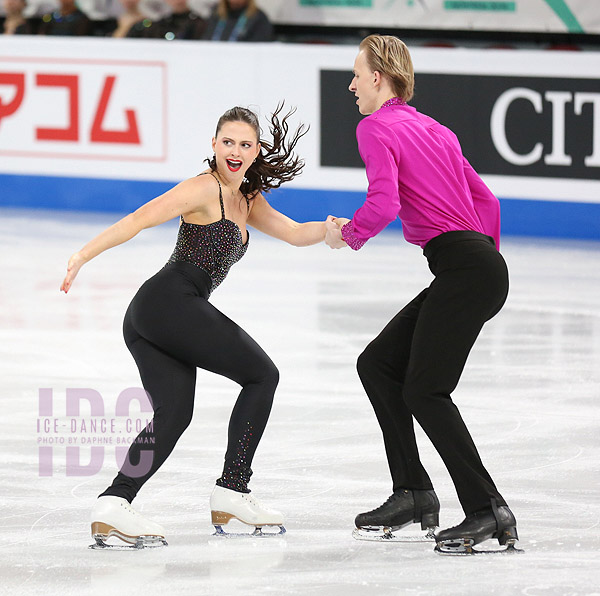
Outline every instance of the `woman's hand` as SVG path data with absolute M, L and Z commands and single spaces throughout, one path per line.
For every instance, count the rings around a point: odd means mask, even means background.
M 61 286 L 60 290 L 66 293 L 68 292 L 72 284 L 80 269 L 86 261 L 83 258 L 80 252 L 76 252 L 78 253 L 73 254 L 69 260 L 67 268 L 67 273 L 65 277 Z
M 328 246 L 333 249 L 339 249 L 347 246 L 346 242 L 342 238 L 341 231 L 341 227 L 349 221 L 347 218 L 336 218 L 332 216 L 328 216 L 326 222 L 326 234 L 325 241 Z

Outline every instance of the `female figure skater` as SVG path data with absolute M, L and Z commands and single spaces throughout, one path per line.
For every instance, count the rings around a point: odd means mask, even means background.
M 360 113 L 368 116 L 357 126 L 357 140 L 369 182 L 366 200 L 350 220 L 340 218 L 327 223 L 327 244 L 336 249 L 347 245 L 356 251 L 399 215 L 406 240 L 422 247 L 435 278 L 431 285 L 399 312 L 358 358 L 357 369 L 383 432 L 384 442 L 393 482 L 393 493 L 380 508 L 356 516 L 357 535 L 368 535 L 368 531 L 383 530 L 388 538 L 393 530 L 418 522 L 432 534 L 438 524 L 439 504 L 431 480 L 420 461 L 413 426 L 413 416 L 427 434 L 448 468 L 467 518 L 459 525 L 436 534 L 436 551 L 447 553 L 471 553 L 473 545 L 493 537 L 513 550 L 517 535 L 515 518 L 484 467 L 469 432 L 451 398 L 472 347 L 485 322 L 502 308 L 509 288 L 506 264 L 497 249 L 500 229 L 499 202 L 463 156 L 457 137 L 448 129 L 406 104 L 413 97 L 414 75 L 410 53 L 403 42 L 392 36 L 371 35 L 361 42 L 349 90 L 355 94 Z
M 221 115 L 212 144 L 214 155 L 206 171 L 179 184 L 106 229 L 70 258 L 61 290 L 68 293 L 81 267 L 104 251 L 133 238 L 140 231 L 180 216 L 180 225 L 175 249 L 165 267 L 143 284 L 129 306 L 124 319 L 124 339 L 140 371 L 142 382 L 154 408 L 153 424 L 141 432 L 129 450 L 127 459 L 111 485 L 98 498 L 91 517 L 92 533 L 99 548 L 111 534 L 137 546 L 165 544 L 163 527 L 142 517 L 130 504 L 140 489 L 166 460 L 192 418 L 197 366 L 238 382 L 242 388 L 229 421 L 227 450 L 222 475 L 217 481 L 210 500 L 212 520 L 218 530 L 233 517 L 258 528 L 265 525 L 282 526 L 283 516 L 262 506 L 248 491 L 253 456 L 266 426 L 278 380 L 278 370 L 268 356 L 250 336 L 207 301 L 212 291 L 224 280 L 230 268 L 245 254 L 249 240 L 247 225 L 296 246 L 312 245 L 325 239 L 325 222 L 297 223 L 270 207 L 262 193 L 294 178 L 301 170 L 304 162 L 293 154 L 294 146 L 306 131 L 302 125 L 289 140 L 287 120 L 291 112 L 279 120 L 282 104 L 271 117 L 272 145 L 261 140 L 258 118 L 252 111 L 237 106 Z

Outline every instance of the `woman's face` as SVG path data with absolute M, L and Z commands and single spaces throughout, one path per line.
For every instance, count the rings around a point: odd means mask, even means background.
M 356 103 L 361 114 L 366 115 L 373 113 L 377 108 L 377 89 L 375 86 L 375 74 L 369 67 L 364 50 L 361 50 L 355 60 L 353 72 L 354 76 L 348 90 L 354 93 L 357 99 Z
M 224 123 L 218 133 L 212 140 L 212 147 L 215 155 L 218 171 L 225 174 L 230 173 L 234 175 L 240 173 L 243 175 L 251 165 L 260 151 L 260 147 L 255 130 L 252 126 L 244 122 L 235 121 Z

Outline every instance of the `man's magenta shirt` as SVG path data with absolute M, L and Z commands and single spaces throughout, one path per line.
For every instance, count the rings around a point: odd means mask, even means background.
M 424 248 L 428 241 L 444 232 L 470 230 L 492 236 L 499 248 L 500 224 L 500 203 L 464 157 L 457 136 L 446 127 L 410 106 L 404 104 L 385 106 L 363 119 L 356 129 L 359 152 L 365 164 L 369 186 L 365 203 L 355 213 L 351 222 L 344 227 L 343 237 L 353 249 L 357 249 L 382 230 L 398 216 L 401 220 L 405 239 Z

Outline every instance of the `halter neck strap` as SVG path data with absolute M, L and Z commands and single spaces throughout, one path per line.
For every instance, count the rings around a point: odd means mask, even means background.
M 222 186 L 218 178 L 211 172 L 211 174 L 213 177 L 217 182 L 219 186 L 219 198 L 221 211 L 222 219 L 226 219 L 225 214 L 223 198 L 222 191 Z

